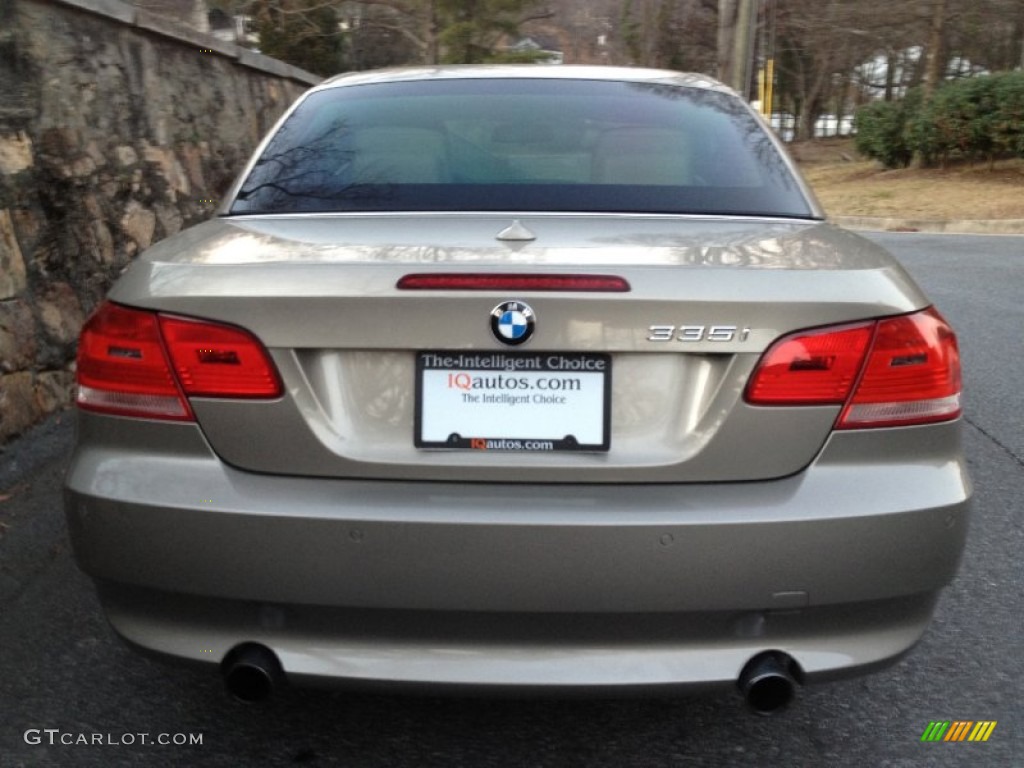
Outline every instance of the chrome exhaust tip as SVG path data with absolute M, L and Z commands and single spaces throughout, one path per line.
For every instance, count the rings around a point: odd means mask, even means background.
M 227 653 L 221 663 L 221 669 L 227 691 L 238 700 L 251 703 L 266 699 L 284 680 L 284 674 L 279 660 L 269 648 L 256 643 L 241 643 Z
M 762 715 L 771 715 L 786 707 L 794 698 L 796 686 L 802 675 L 800 667 L 792 657 L 780 651 L 766 651 L 751 658 L 742 670 L 738 679 L 738 686 L 746 701 L 753 711 Z

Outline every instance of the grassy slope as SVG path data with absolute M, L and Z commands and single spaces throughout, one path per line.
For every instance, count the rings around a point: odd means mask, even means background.
M 831 139 L 792 145 L 790 149 L 828 214 L 921 219 L 1024 219 L 1024 160 L 998 161 L 991 170 L 987 163 L 959 163 L 944 169 L 914 169 L 884 170 L 878 163 L 861 159 L 853 149 L 851 141 Z

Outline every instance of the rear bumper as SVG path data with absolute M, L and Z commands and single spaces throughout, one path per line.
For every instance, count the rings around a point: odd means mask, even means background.
M 798 661 L 806 683 L 865 673 L 895 662 L 919 640 L 931 617 L 937 593 L 866 603 L 789 611 L 708 612 L 649 614 L 545 614 L 399 611 L 290 606 L 176 595 L 149 589 L 101 583 L 99 593 L 109 621 L 122 637 L 145 652 L 199 662 L 218 662 L 240 642 L 255 641 L 273 650 L 290 680 L 308 685 L 341 684 L 352 687 L 405 689 L 602 690 L 651 692 L 732 685 L 749 659 L 766 650 L 783 650 Z
M 82 428 L 91 433 L 78 447 L 67 479 L 66 508 L 74 549 L 81 567 L 97 581 L 106 613 L 121 636 L 147 650 L 200 661 L 217 661 L 238 642 L 260 642 L 277 652 L 288 677 L 413 684 L 587 687 L 690 685 L 733 681 L 748 658 L 768 648 L 792 654 L 809 679 L 853 673 L 893 661 L 914 645 L 928 625 L 938 590 L 954 576 L 966 536 L 970 489 L 959 448 L 959 424 L 889 431 L 880 456 L 880 432 L 836 434 L 810 468 L 792 478 L 744 484 L 635 486 L 415 483 L 270 477 L 233 470 L 214 457 L 197 427 L 139 422 L 84 415 Z M 161 454 L 138 449 L 163 444 Z

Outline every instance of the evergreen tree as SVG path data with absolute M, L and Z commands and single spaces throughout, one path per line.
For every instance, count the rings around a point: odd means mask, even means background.
M 261 52 L 321 76 L 331 76 L 343 70 L 343 38 L 335 9 L 317 0 L 260 0 L 256 9 L 257 29 Z

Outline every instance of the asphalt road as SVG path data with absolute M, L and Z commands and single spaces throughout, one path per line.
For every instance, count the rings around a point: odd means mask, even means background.
M 70 440 L 70 415 L 53 419 L 0 454 L 0 766 L 279 766 L 580 766 L 1024 766 L 1024 708 L 1022 704 L 1024 584 L 1024 396 L 1024 237 L 981 237 L 887 234 L 874 236 L 896 252 L 959 331 L 966 368 L 966 443 L 976 487 L 975 515 L 961 573 L 942 599 L 935 622 L 918 648 L 895 667 L 870 677 L 804 689 L 792 708 L 770 719 L 751 715 L 732 692 L 670 699 L 493 700 L 413 698 L 288 689 L 262 705 L 248 706 L 228 700 L 217 677 L 194 669 L 165 666 L 123 648 L 104 622 L 90 584 L 70 558 L 60 501 L 60 481 Z M 998 720 L 987 743 L 921 743 L 920 738 L 930 720 Z M 164 733 L 202 739 L 199 745 L 142 744 Z M 84 735 L 115 743 L 63 745 Z

